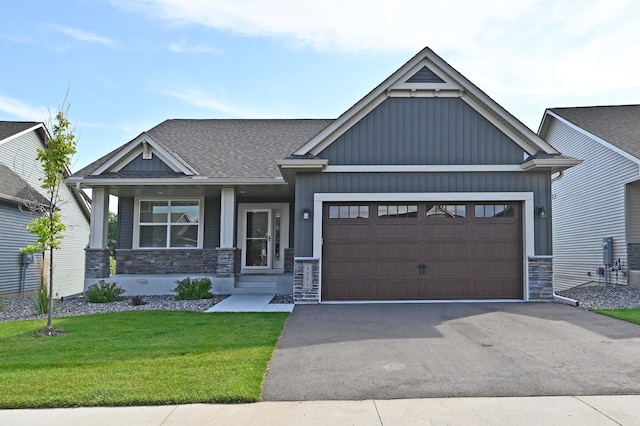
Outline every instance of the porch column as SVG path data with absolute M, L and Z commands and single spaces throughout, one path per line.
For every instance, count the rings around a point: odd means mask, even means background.
M 92 193 L 92 204 L 90 220 L 90 229 L 89 244 L 85 252 L 85 279 L 106 278 L 110 275 L 110 255 L 107 244 L 108 232 L 109 200 L 109 192 L 108 188 L 93 188 Z
M 220 231 L 220 248 L 234 248 L 234 233 L 235 211 L 235 188 L 222 188 L 221 193 Z
M 89 249 L 107 249 L 109 205 L 109 192 L 107 188 L 93 188 L 92 193 L 92 204 L 90 220 L 90 232 Z

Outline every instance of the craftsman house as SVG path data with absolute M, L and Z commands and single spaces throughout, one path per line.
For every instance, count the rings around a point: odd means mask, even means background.
M 424 49 L 335 120 L 166 120 L 71 176 L 68 182 L 93 190 L 90 243 L 87 252 L 86 286 L 108 277 L 107 220 L 109 194 L 118 196 L 117 274 L 109 279 L 138 294 L 167 293 L 180 277 L 210 276 L 216 292 L 293 292 L 295 302 L 500 299 L 529 300 L 551 298 L 551 176 L 580 162 L 559 153 L 428 48 Z

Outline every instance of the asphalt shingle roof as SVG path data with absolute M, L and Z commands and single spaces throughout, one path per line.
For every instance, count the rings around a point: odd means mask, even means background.
M 6 121 L 0 121 L 0 140 L 3 140 L 7 138 L 39 124 L 38 122 L 28 122 Z
M 29 202 L 36 202 L 42 204 L 47 204 L 48 200 L 35 189 L 22 179 L 6 165 L 0 163 L 0 199 L 17 199 Z
M 146 132 L 159 144 L 193 168 L 200 175 L 215 178 L 273 178 L 281 176 L 276 161 L 287 157 L 334 120 L 324 119 L 171 119 L 163 122 Z M 75 176 L 87 176 L 123 149 L 125 145 L 77 172 Z
M 560 108 L 552 108 L 549 110 L 579 127 L 640 159 L 640 105 L 624 105 L 620 106 L 603 106 Z

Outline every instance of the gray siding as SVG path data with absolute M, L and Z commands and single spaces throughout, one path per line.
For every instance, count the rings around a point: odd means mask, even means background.
M 459 165 L 492 164 L 522 164 L 525 153 L 519 146 L 463 101 L 457 98 L 389 98 L 357 123 L 322 152 L 318 157 L 330 160 L 329 165 Z
M 430 69 L 425 66 L 405 82 L 408 83 L 444 83 L 444 81 L 434 73 Z
M 174 171 L 156 156 L 154 154 L 151 159 L 144 159 L 141 153 L 140 155 L 120 170 L 123 172 L 172 172 Z
M 132 249 L 133 240 L 134 210 L 134 197 L 119 197 L 118 210 L 118 222 L 117 243 L 116 245 L 117 249 Z
M 19 249 L 35 242 L 35 236 L 26 230 L 26 226 L 36 215 L 26 210 L 21 212 L 17 205 L 0 202 L 0 295 L 19 294 L 21 290 L 22 268 L 22 254 Z M 25 291 L 32 292 L 38 289 L 41 275 L 41 257 L 37 255 L 37 261 L 26 268 Z
M 296 230 L 295 241 L 295 256 L 309 256 L 313 254 L 312 245 L 313 237 L 312 220 L 302 220 L 302 209 L 313 209 L 313 193 L 355 193 L 442 192 L 534 192 L 534 206 L 545 206 L 549 214 L 547 218 L 541 219 L 536 215 L 534 224 L 535 232 L 535 254 L 540 255 L 548 255 L 552 254 L 551 243 L 551 214 L 550 181 L 548 173 L 502 172 L 491 173 L 301 173 L 296 176 L 296 203 L 294 217 Z M 313 215 L 322 214 L 314 211 Z

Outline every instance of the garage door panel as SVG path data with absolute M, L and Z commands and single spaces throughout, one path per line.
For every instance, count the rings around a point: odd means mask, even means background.
M 426 217 L 426 204 L 421 204 L 416 217 L 380 217 L 373 215 L 369 218 L 323 220 L 322 300 L 434 300 L 522 298 L 523 261 L 520 204 L 514 202 L 513 217 L 474 217 L 474 203 L 466 203 L 466 217 Z M 490 211 L 491 204 L 482 203 L 484 211 Z M 371 211 L 377 211 L 376 203 L 371 203 Z

